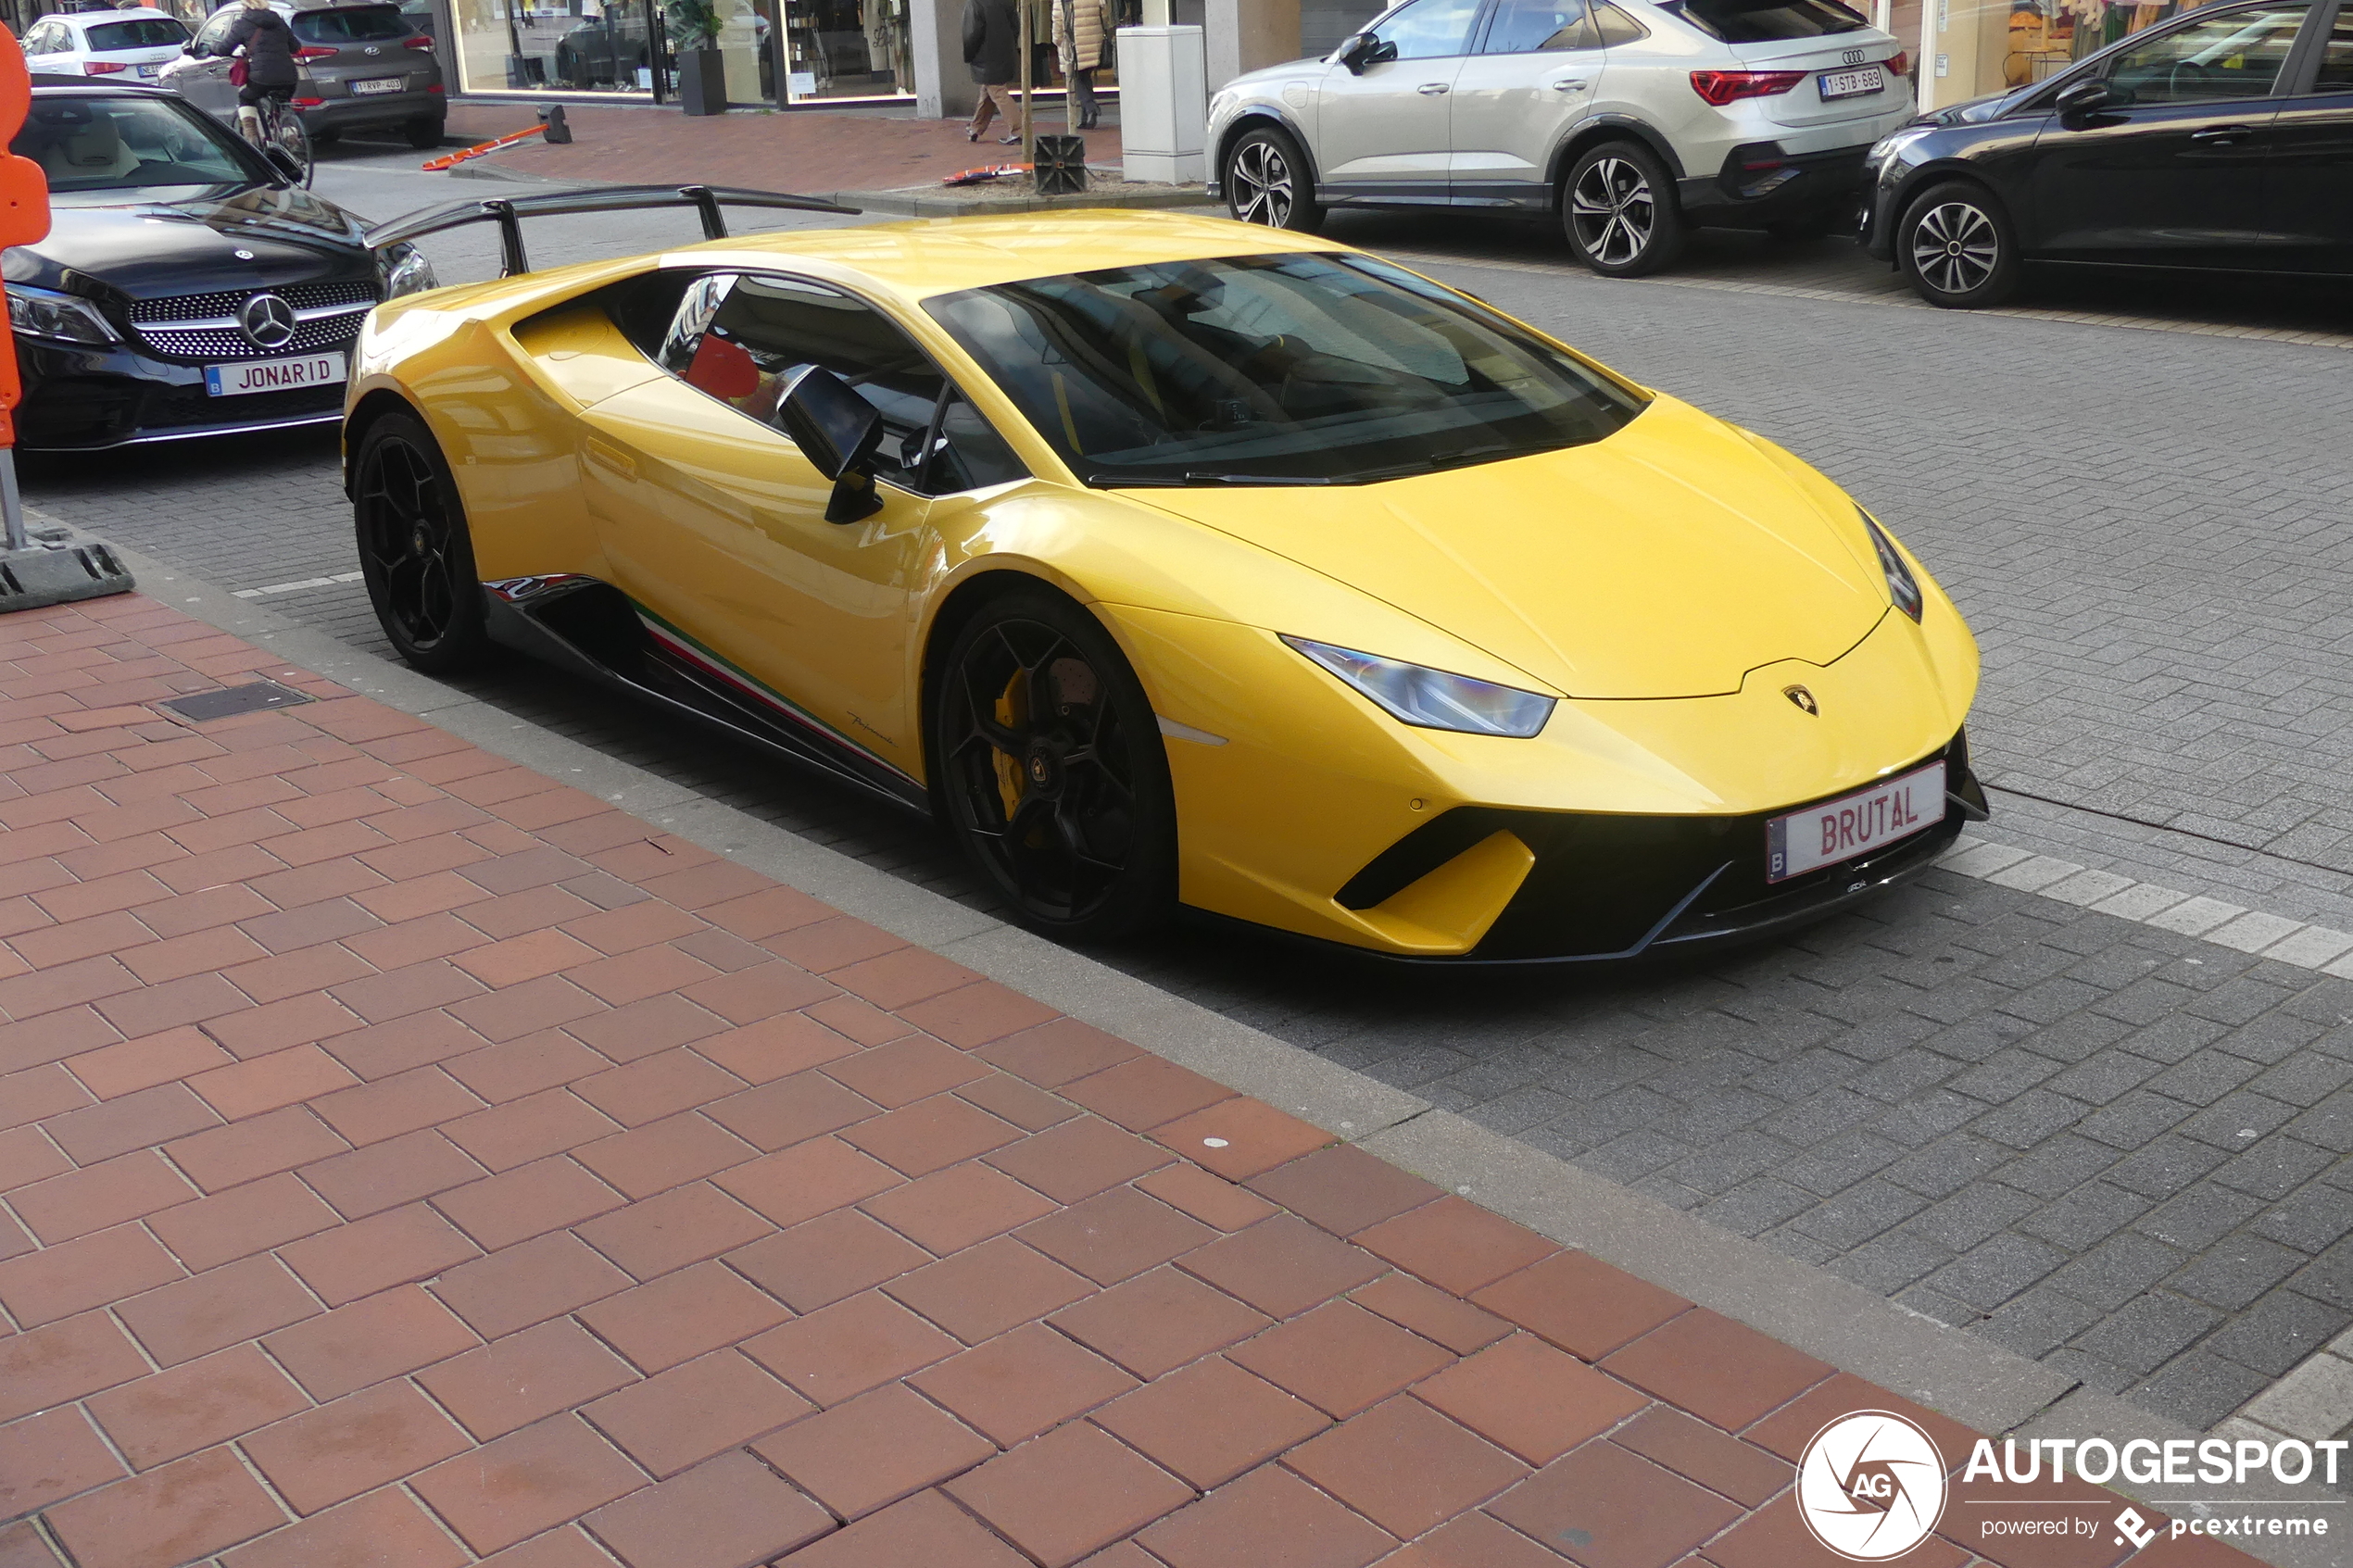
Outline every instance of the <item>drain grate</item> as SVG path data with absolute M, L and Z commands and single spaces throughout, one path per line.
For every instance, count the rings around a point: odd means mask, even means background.
M 162 702 L 160 706 L 188 720 L 202 721 L 311 702 L 313 697 L 266 680 L 244 685 L 200 693 Z

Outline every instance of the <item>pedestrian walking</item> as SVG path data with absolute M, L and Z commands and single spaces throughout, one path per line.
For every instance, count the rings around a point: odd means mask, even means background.
M 1066 82 L 1066 124 L 1082 131 L 1093 129 L 1099 124 L 1100 113 L 1092 79 L 1101 65 L 1105 44 L 1115 28 L 1109 0 L 1054 0 L 1052 26 L 1062 69 Z
M 963 19 L 964 58 L 982 92 L 966 139 L 976 142 L 1000 109 L 1013 133 L 1000 138 L 1000 145 L 1019 143 L 1019 99 L 1016 88 L 1020 69 L 1020 22 L 1014 0 L 967 0 Z

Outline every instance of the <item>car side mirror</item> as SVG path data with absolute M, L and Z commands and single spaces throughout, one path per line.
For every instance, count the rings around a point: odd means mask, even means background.
M 1397 57 L 1395 44 L 1383 41 L 1372 32 L 1361 32 L 1351 37 L 1343 44 L 1339 56 L 1340 62 L 1353 74 L 1360 75 L 1371 65 L 1391 61 Z
M 306 173 L 299 160 L 284 147 L 273 142 L 261 148 L 264 157 L 277 173 L 292 184 L 299 185 L 304 182 Z
M 885 433 L 881 418 L 875 408 L 837 376 L 819 366 L 805 369 L 786 388 L 777 407 L 777 423 L 820 473 L 836 484 L 824 516 L 830 523 L 856 522 L 881 508 L 873 476 L 873 459 Z
M 2104 79 L 2089 78 L 2070 83 L 2054 97 L 2052 105 L 2063 119 L 2082 119 L 2119 105 L 2122 101 L 2113 85 Z

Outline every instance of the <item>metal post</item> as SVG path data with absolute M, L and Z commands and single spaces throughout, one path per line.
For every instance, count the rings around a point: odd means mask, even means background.
M 30 547 L 25 529 L 13 447 L 0 447 L 0 516 L 5 518 L 6 548 L 10 551 L 21 551 Z
M 1031 106 L 1034 85 L 1034 10 L 1030 0 L 1020 0 L 1020 82 L 1022 96 L 1021 130 L 1023 160 L 1031 166 L 1033 191 L 1036 185 L 1035 161 L 1036 154 Z

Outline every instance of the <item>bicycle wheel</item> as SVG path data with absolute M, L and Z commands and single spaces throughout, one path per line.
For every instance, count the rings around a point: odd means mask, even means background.
M 268 132 L 271 141 L 295 159 L 300 169 L 299 183 L 306 188 L 310 185 L 314 171 L 314 155 L 311 138 L 294 110 L 281 107 Z

